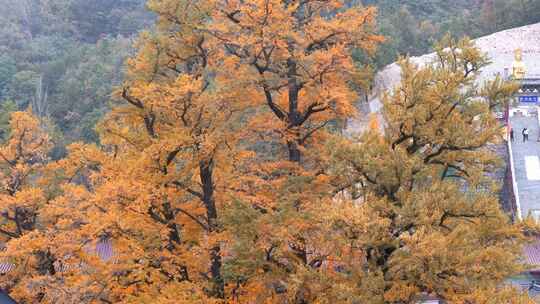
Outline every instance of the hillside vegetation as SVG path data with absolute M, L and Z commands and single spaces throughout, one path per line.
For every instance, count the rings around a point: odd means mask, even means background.
M 131 38 L 140 30 L 151 25 L 152 17 L 144 8 L 144 0 L 100 0 L 96 1 L 76 0 L 0 0 L 0 82 L 0 99 L 4 112 L 31 107 L 35 114 L 49 122 L 51 131 L 55 134 L 55 142 L 58 148 L 55 154 L 62 153 L 64 144 L 77 140 L 95 141 L 97 137 L 93 127 L 107 109 L 112 86 L 121 84 L 123 60 L 131 51 Z M 2 122 L 4 138 L 6 134 L 6 122 L 5 117 Z
M 474 38 L 486 35 L 506 29 L 525 25 L 540 22 L 540 0 L 534 0 L 425 0 L 421 1 L 413 0 L 364 0 L 364 5 L 376 5 L 379 9 L 379 17 L 378 22 L 381 33 L 389 38 L 383 46 L 380 53 L 376 56 L 375 63 L 379 68 L 396 60 L 396 55 L 406 55 L 417 56 L 430 52 L 433 43 L 441 39 L 445 34 L 450 33 L 456 37 L 468 36 Z
M 82 303 L 327 304 L 393 304 L 416 303 L 427 296 L 458 304 L 533 303 L 528 294 L 505 283 L 528 268 L 521 256 L 523 245 L 540 231 L 533 220 L 515 221 L 499 207 L 499 183 L 491 174 L 501 163 L 489 146 L 501 140 L 501 124 L 492 112 L 507 105 L 519 86 L 496 76 L 478 86 L 478 79 L 490 61 L 469 38 L 455 39 L 448 35 L 432 46 L 437 54 L 428 65 L 417 66 L 408 58 L 399 60 L 400 84 L 381 99 L 384 125 L 374 118 L 365 132 L 352 136 L 343 135 L 343 123 L 356 117 L 359 89 L 367 87 L 372 76 L 366 68 L 417 38 L 401 37 L 413 28 L 400 27 L 393 2 L 381 2 L 380 16 L 375 7 L 337 0 L 147 0 L 148 15 L 137 1 L 32 0 L 6 2 L 11 11 L 4 16 L 2 70 L 3 134 L 0 149 L 0 288 L 21 303 Z M 438 24 L 439 15 L 453 8 L 440 1 L 416 5 L 412 1 L 404 3 L 416 22 Z M 402 32 L 386 38 L 379 34 L 389 24 Z M 403 38 L 393 51 L 388 46 Z

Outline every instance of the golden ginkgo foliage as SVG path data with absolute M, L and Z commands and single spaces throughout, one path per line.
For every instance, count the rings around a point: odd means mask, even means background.
M 209 30 L 223 46 L 225 55 L 222 65 L 223 73 L 233 80 L 236 86 L 254 107 L 263 107 L 268 110 L 252 116 L 249 122 L 249 131 L 276 138 L 285 145 L 289 161 L 300 162 L 306 145 L 317 143 L 322 129 L 334 120 L 346 119 L 355 113 L 354 104 L 357 98 L 350 85 L 357 74 L 357 68 L 351 56 L 352 51 L 374 52 L 382 38 L 373 33 L 376 12 L 374 8 L 350 7 L 343 1 L 300 1 L 260 0 L 247 3 L 240 1 L 210 1 L 215 5 Z
M 37 181 L 42 174 L 48 158 L 47 154 L 52 146 L 48 136 L 41 127 L 40 121 L 29 112 L 13 112 L 10 119 L 10 137 L 0 147 L 0 244 L 3 248 L 7 245 L 9 249 L 15 248 L 17 243 L 28 238 L 43 224 L 40 215 L 47 203 L 47 197 L 45 191 L 38 185 Z M 46 252 L 37 250 L 25 259 L 27 263 L 33 263 L 36 269 L 44 270 L 50 265 Z M 0 258 L 3 271 L 14 270 L 16 261 L 10 256 L 6 258 Z M 18 281 L 10 276 L 17 277 L 16 273 L 21 274 L 20 269 L 11 273 L 6 281 L 8 287 L 12 287 Z
M 373 53 L 382 38 L 374 34 L 375 9 L 353 5 L 350 1 L 210 0 L 148 0 L 148 7 L 157 15 L 155 30 L 140 33 L 135 54 L 127 61 L 125 81 L 115 92 L 113 108 L 98 125 L 100 144 L 72 143 L 64 158 L 45 164 L 50 143 L 36 119 L 24 112 L 13 114 L 11 138 L 0 148 L 1 239 L 7 247 L 0 255 L 0 262 L 12 269 L 0 277 L 0 286 L 22 303 L 351 303 L 414 303 L 425 294 L 434 295 L 454 303 L 490 303 L 486 296 L 491 293 L 499 303 L 529 300 L 503 284 L 505 278 L 523 269 L 518 257 L 525 224 L 512 225 L 493 196 L 494 182 L 485 175 L 499 163 L 485 147 L 495 141 L 499 127 L 490 110 L 506 103 L 516 87 L 497 79 L 478 91 L 473 81 L 487 61 L 467 39 L 459 43 L 449 40 L 438 49 L 439 60 L 421 69 L 404 59 L 402 85 L 384 98 L 383 122 L 373 119 L 368 130 L 355 141 L 340 135 L 341 124 L 355 114 L 355 85 L 364 85 L 364 71 L 353 59 L 352 52 Z
M 11 116 L 10 122 L 11 134 L 6 143 L 0 147 L 0 200 L 2 204 L 2 210 L 0 226 L 0 241 L 7 241 L 14 238 L 18 238 L 35 229 L 37 224 L 37 213 L 46 201 L 41 189 L 35 186 L 35 181 L 47 160 L 47 154 L 52 146 L 47 135 L 41 128 L 39 121 L 27 112 L 14 112 Z

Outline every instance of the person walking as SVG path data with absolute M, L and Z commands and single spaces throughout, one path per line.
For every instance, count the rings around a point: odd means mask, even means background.
M 510 128 L 510 138 L 511 142 L 514 142 L 514 132 L 513 128 Z
M 522 131 L 523 138 L 523 142 L 529 141 L 528 140 L 529 130 L 526 128 L 525 127 Z

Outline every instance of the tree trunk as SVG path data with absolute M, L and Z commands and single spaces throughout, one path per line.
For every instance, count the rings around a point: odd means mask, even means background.
M 288 85 L 289 111 L 288 119 L 290 128 L 289 131 L 296 133 L 296 127 L 299 125 L 300 119 L 300 113 L 298 109 L 298 99 L 300 88 L 297 82 L 296 77 L 297 71 L 296 62 L 292 59 L 288 59 L 287 63 L 288 67 L 288 78 L 289 76 Z M 300 163 L 301 159 L 301 153 L 299 149 L 298 139 L 287 140 L 287 145 L 289 156 L 289 161 L 293 162 Z M 294 135 L 298 137 L 298 134 Z
M 299 149 L 299 145 L 294 141 L 288 141 L 287 144 L 289 156 L 289 161 L 293 162 L 300 163 L 301 159 L 301 153 Z
M 202 199 L 207 212 L 208 225 L 209 233 L 213 233 L 218 231 L 217 215 L 217 211 L 214 194 L 213 173 L 213 161 L 212 159 L 208 161 L 202 161 L 199 163 L 200 173 L 200 177 L 202 188 Z M 224 298 L 224 282 L 221 273 L 222 262 L 220 254 L 220 247 L 218 243 L 210 249 L 211 265 L 210 270 L 214 286 L 213 285 L 212 296 L 219 298 Z

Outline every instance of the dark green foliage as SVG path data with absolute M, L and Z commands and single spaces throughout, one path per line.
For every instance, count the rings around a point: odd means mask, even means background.
M 420 55 L 431 51 L 431 46 L 449 32 L 454 36 L 459 37 L 463 36 L 478 37 L 514 27 L 540 22 L 540 0 L 399 0 L 364 0 L 363 5 L 373 5 L 379 7 L 379 17 L 378 21 L 380 32 L 388 38 L 381 51 L 377 53 L 373 63 L 379 68 L 396 60 L 399 55 Z
M 0 106 L 0 141 L 5 142 L 3 141 L 7 140 L 10 133 L 10 127 L 9 122 L 11 114 L 17 110 L 17 106 L 16 105 L 13 101 L 9 100 L 3 102 Z
M 12 78 L 15 74 L 17 70 L 16 65 L 14 59 L 6 55 L 0 55 L 0 94 L 4 93 L 4 91 L 7 87 Z
M 138 0 L 95 0 L 91 1 L 85 0 L 72 0 L 68 8 L 68 17 L 78 36 L 82 41 L 89 42 L 96 42 L 105 35 L 111 35 L 115 36 L 119 34 L 128 35 L 139 30 L 144 27 L 149 25 L 150 18 L 145 16 L 144 1 Z
M 152 17 L 145 9 L 145 0 L 101 0 L 97 1 L 77 0 L 0 0 L 0 93 L 0 103 L 11 102 L 1 110 L 0 117 L 6 107 L 11 109 L 12 105 L 21 110 L 31 106 L 33 111 L 55 130 L 57 150 L 62 151 L 65 144 L 78 140 L 96 141 L 97 137 L 94 131 L 95 124 L 108 109 L 108 101 L 114 86 L 121 82 L 123 62 L 131 50 L 131 38 L 152 21 Z

